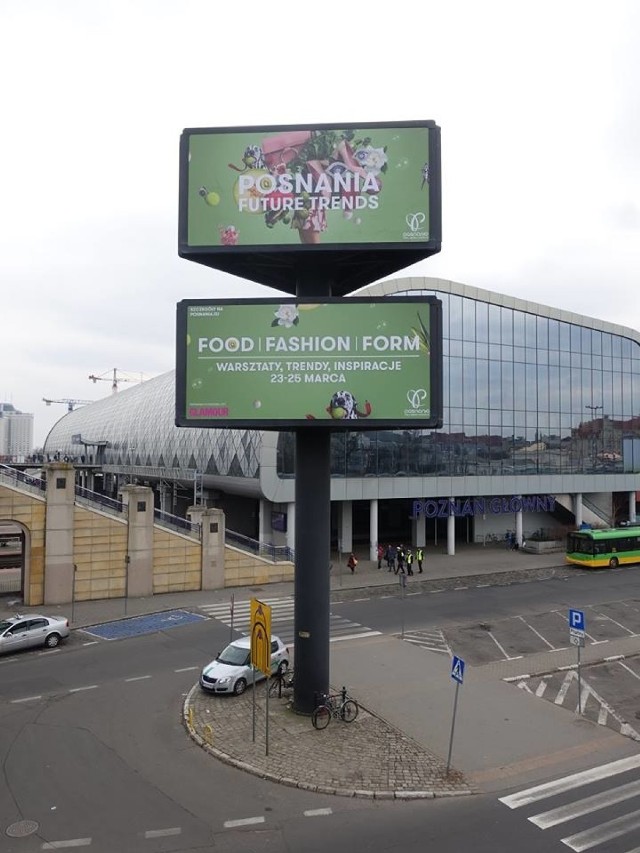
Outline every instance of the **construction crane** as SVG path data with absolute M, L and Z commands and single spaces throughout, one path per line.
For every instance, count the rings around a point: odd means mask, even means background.
M 116 367 L 112 371 L 108 371 L 101 375 L 97 376 L 92 374 L 87 377 L 95 383 L 98 381 L 112 381 L 112 393 L 117 393 L 119 383 L 124 382 L 138 382 L 142 381 L 142 373 L 139 379 L 132 378 L 120 375 L 117 374 L 120 372 Z
M 41 398 L 49 407 L 52 403 L 59 404 L 67 404 L 67 410 L 70 412 L 74 410 L 75 406 L 84 405 L 94 402 L 93 400 L 86 400 L 65 398 L 61 399 L 55 399 Z

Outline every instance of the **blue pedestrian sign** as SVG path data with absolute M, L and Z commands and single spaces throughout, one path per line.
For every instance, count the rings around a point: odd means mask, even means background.
M 454 655 L 452 661 L 451 673 L 451 677 L 455 680 L 460 684 L 463 683 L 465 664 L 464 660 Z
M 576 609 L 569 609 L 569 626 L 571 632 L 580 632 L 584 633 L 585 629 L 585 619 L 584 612 Z

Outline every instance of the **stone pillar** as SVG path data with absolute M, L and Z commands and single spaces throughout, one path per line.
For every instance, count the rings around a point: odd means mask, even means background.
M 75 471 L 72 464 L 61 462 L 46 464 L 46 508 L 45 531 L 44 580 L 44 605 L 62 604 L 71 602 L 73 597 L 74 577 L 73 539 L 74 525 Z
M 370 541 L 369 545 L 370 549 L 369 559 L 377 562 L 377 549 L 379 537 L 378 526 L 378 499 L 370 499 Z
M 341 553 L 351 553 L 353 546 L 352 519 L 352 501 L 342 501 L 340 505 L 340 526 L 339 549 Z
M 127 574 L 125 588 L 127 598 L 144 597 L 153 595 L 153 542 L 154 498 L 152 489 L 148 487 L 129 485 L 122 488 L 123 503 L 127 504 L 128 532 L 128 544 L 125 558 Z
M 629 520 L 632 524 L 636 524 L 636 491 L 630 491 L 628 495 Z
M 455 555 L 455 516 L 450 512 L 450 513 L 447 519 L 447 554 L 451 556 Z M 450 506 L 453 506 L 455 500 L 453 497 L 449 499 L 450 501 Z
M 523 537 L 523 514 L 521 509 L 515 513 L 515 536 L 518 547 L 522 547 Z
M 271 525 L 271 511 L 272 505 L 270 501 L 261 498 L 259 501 L 258 538 L 260 543 L 272 544 L 273 540 L 273 535 Z
M 225 585 L 225 518 L 224 511 L 219 508 L 208 508 L 200 506 L 192 506 L 187 509 L 187 516 L 192 522 L 200 524 L 201 532 L 201 550 L 202 554 L 201 569 L 201 590 L 223 589 Z
M 575 520 L 575 524 L 576 528 L 580 528 L 583 522 L 583 514 L 582 493 L 576 493 L 573 497 L 573 501 Z
M 295 552 L 295 503 L 292 502 L 287 505 L 287 522 L 286 539 L 287 547 L 293 552 Z

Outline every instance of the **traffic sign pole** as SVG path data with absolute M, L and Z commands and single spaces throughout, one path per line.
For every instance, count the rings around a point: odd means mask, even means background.
M 581 648 L 584 644 L 586 631 L 586 622 L 584 612 L 576 609 L 571 608 L 569 611 L 569 619 L 570 643 L 576 645 L 577 649 L 577 658 L 578 706 L 578 714 L 582 716 L 581 661 Z
M 455 655 L 452 657 L 451 676 L 456 682 L 452 720 L 449 744 L 446 769 L 446 775 L 449 774 L 455 725 L 459 687 L 463 683 L 465 664 L 464 660 Z
M 448 752 L 446 770 L 446 774 L 449 775 L 453 741 L 457 708 L 458 693 L 460 685 L 460 682 L 456 682 L 453 710 L 452 721 L 450 735 Z

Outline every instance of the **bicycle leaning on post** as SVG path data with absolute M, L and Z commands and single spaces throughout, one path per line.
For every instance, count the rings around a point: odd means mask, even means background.
M 312 713 L 312 724 L 317 729 L 325 729 L 333 717 L 349 723 L 354 721 L 358 715 L 359 707 L 356 701 L 347 696 L 346 687 L 343 686 L 341 692 L 337 694 L 326 694 L 321 696 L 318 704 Z
M 281 698 L 284 692 L 285 695 L 292 691 L 294 686 L 294 672 L 292 668 L 279 668 L 276 673 L 272 676 L 271 682 L 269 688 L 269 696 Z

